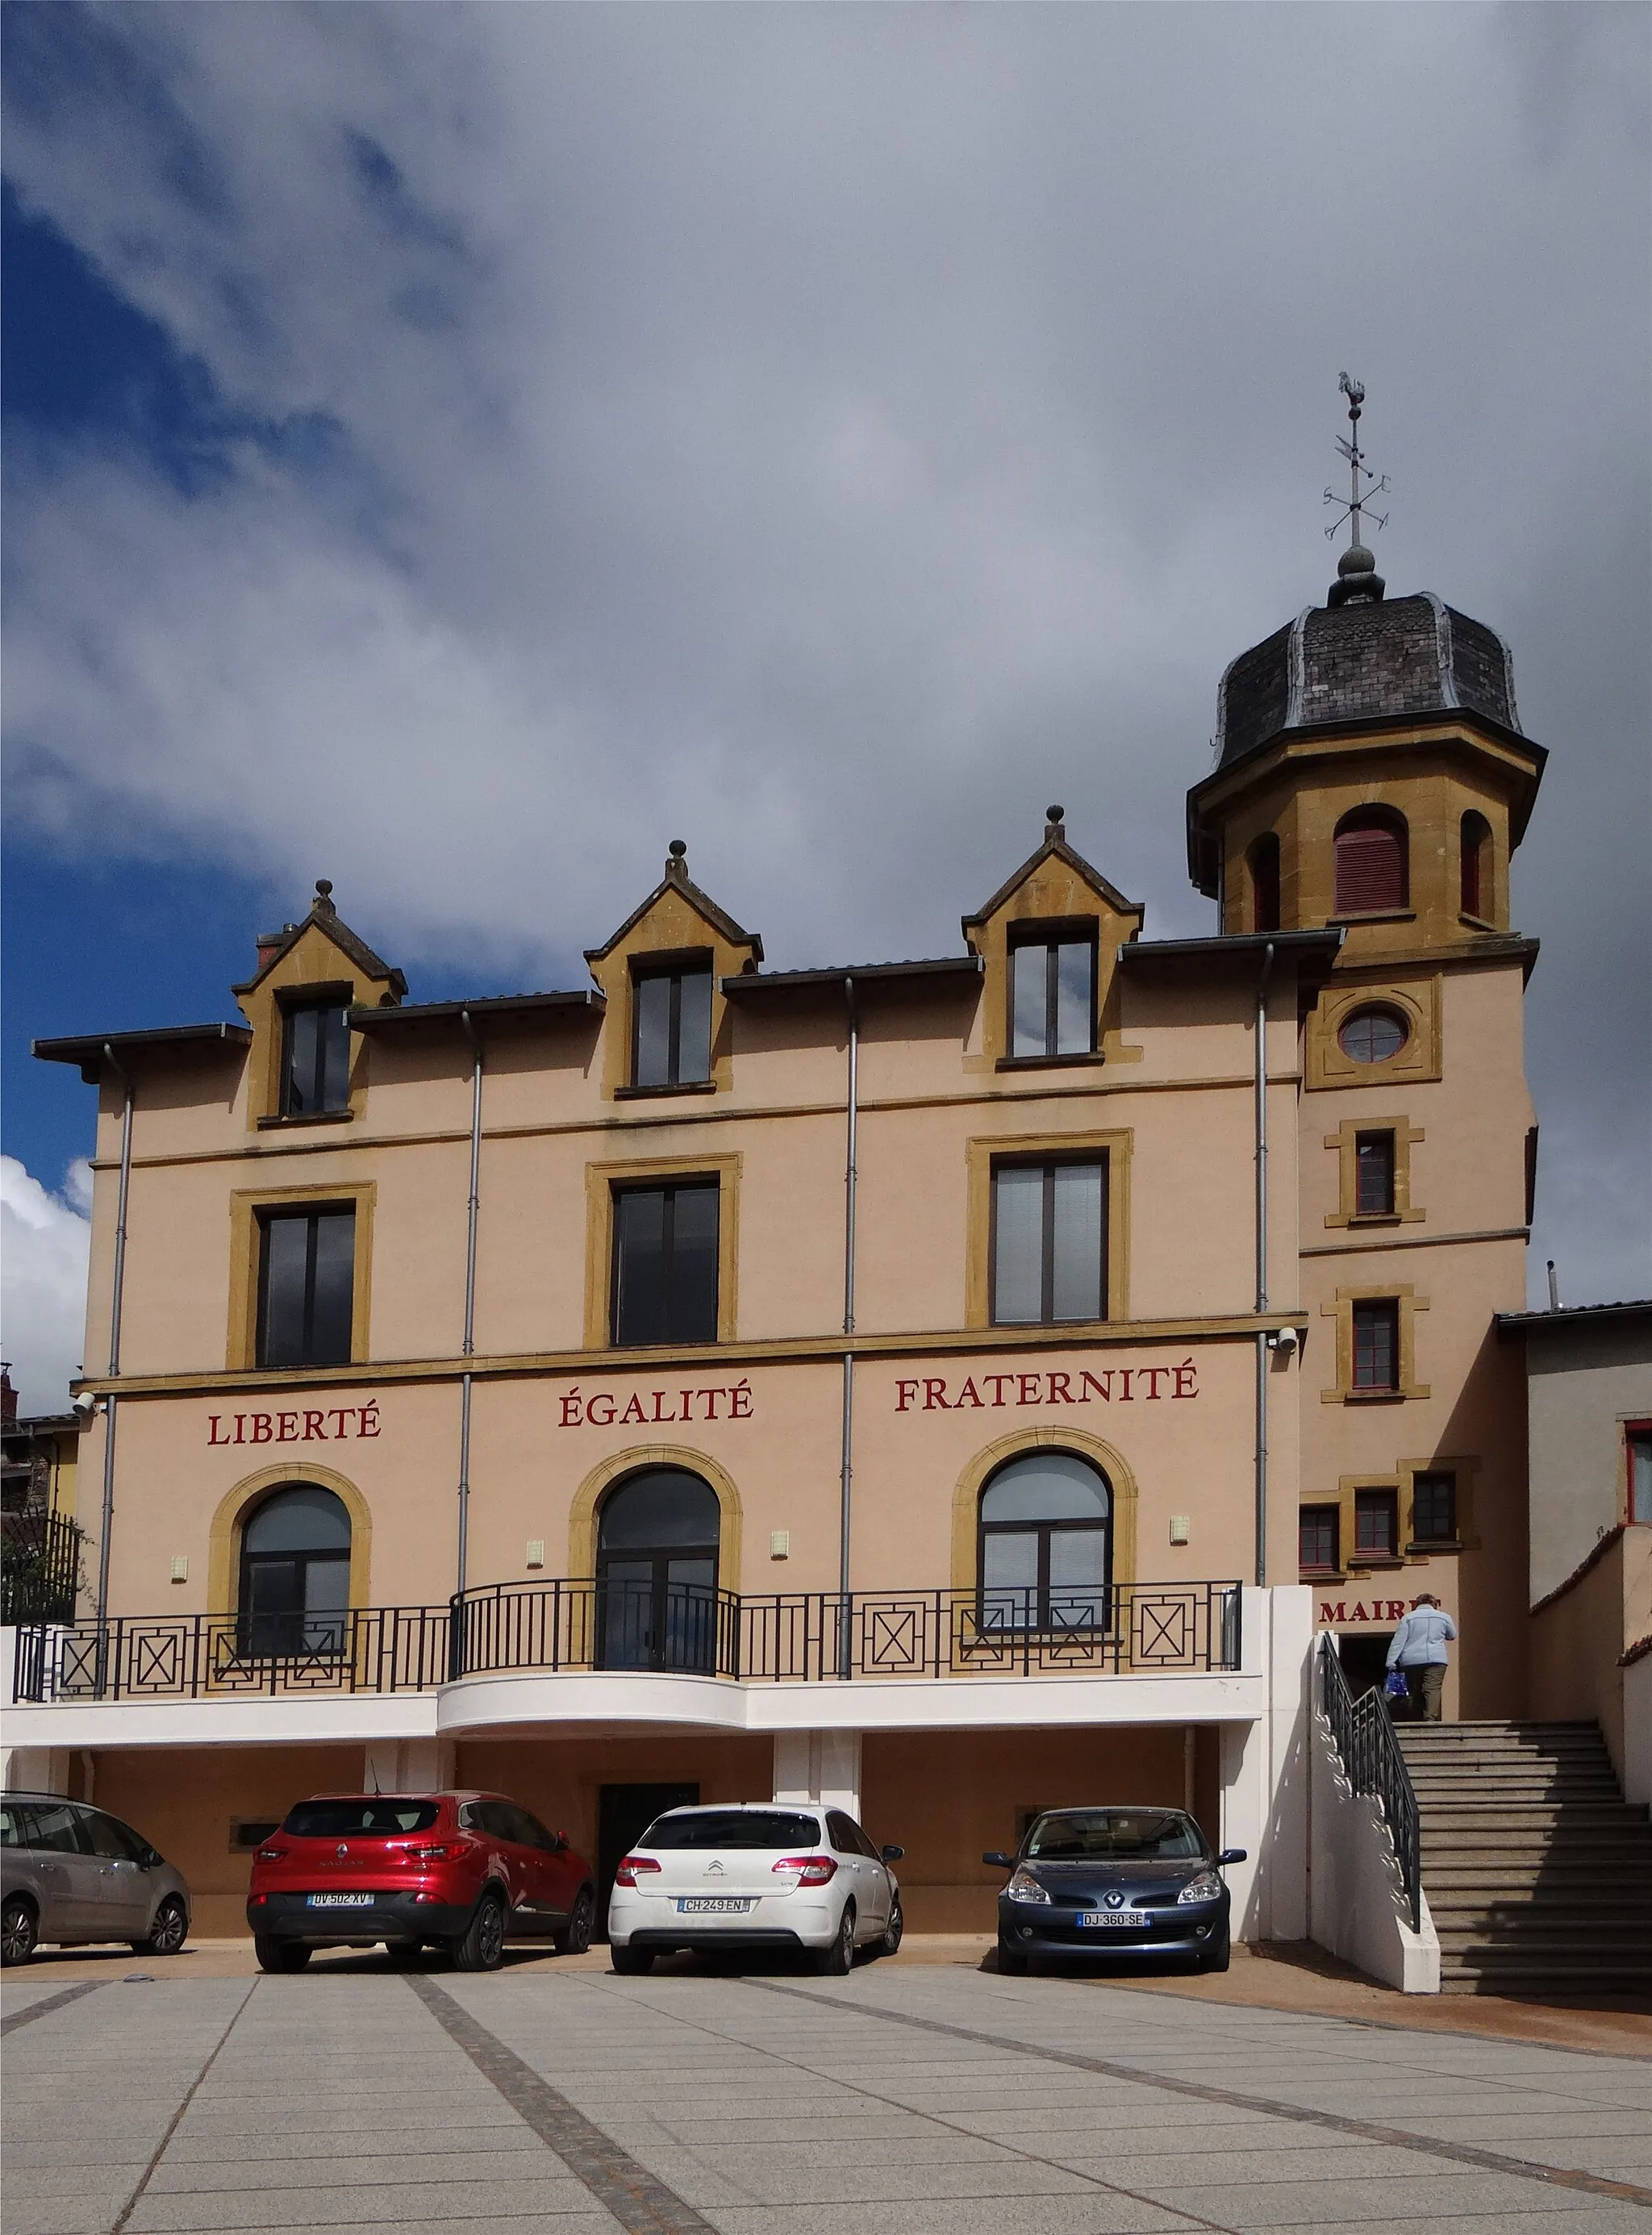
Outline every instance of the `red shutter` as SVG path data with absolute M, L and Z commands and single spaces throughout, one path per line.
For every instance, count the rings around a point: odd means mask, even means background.
M 1399 910 L 1406 906 L 1406 865 L 1404 840 L 1392 826 L 1362 825 L 1340 832 L 1335 840 L 1335 907 L 1338 915 Z

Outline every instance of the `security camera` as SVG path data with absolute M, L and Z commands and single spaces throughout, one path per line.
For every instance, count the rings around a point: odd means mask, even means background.
M 1286 1326 L 1275 1331 L 1269 1340 L 1269 1347 L 1277 1351 L 1288 1353 L 1296 1347 L 1299 1340 L 1298 1332 L 1294 1327 Z
M 88 1390 L 83 1390 L 75 1395 L 72 1400 L 73 1410 L 84 1420 L 88 1420 L 96 1413 L 99 1401 L 95 1393 Z

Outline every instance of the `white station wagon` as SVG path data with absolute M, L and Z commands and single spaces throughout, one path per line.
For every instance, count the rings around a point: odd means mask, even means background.
M 607 1919 L 613 1970 L 620 1974 L 644 1974 L 658 1954 L 673 1951 L 809 1950 L 822 1973 L 847 1975 L 858 1950 L 892 1955 L 901 1943 L 902 1919 L 899 1884 L 890 1866 L 903 1856 L 901 1846 L 875 1847 L 857 1824 L 840 1810 L 766 1803 L 680 1807 L 659 1816 L 619 1865 Z

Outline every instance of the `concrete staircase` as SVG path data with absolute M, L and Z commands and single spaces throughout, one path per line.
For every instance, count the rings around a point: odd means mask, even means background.
M 1422 1879 L 1441 1949 L 1441 1992 L 1551 1996 L 1652 1992 L 1652 1826 L 1646 1809 L 1626 1804 L 1596 1724 L 1490 1722 L 1420 1724 L 1395 1724 L 1419 1806 Z

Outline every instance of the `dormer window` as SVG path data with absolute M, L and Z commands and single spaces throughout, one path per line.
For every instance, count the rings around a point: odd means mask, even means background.
M 1016 1060 L 1091 1054 L 1095 1047 L 1096 932 L 1092 925 L 1033 925 L 1012 933 L 1010 950 L 1010 1053 Z
M 285 1118 L 345 1112 L 349 1106 L 350 1036 L 347 1006 L 336 993 L 324 999 L 286 1006 L 285 1012 L 280 1115 Z
M 633 1038 L 632 1084 L 637 1087 L 667 1088 L 705 1084 L 710 1078 L 712 973 L 710 958 L 696 957 L 689 960 L 634 968 L 633 988 Z

